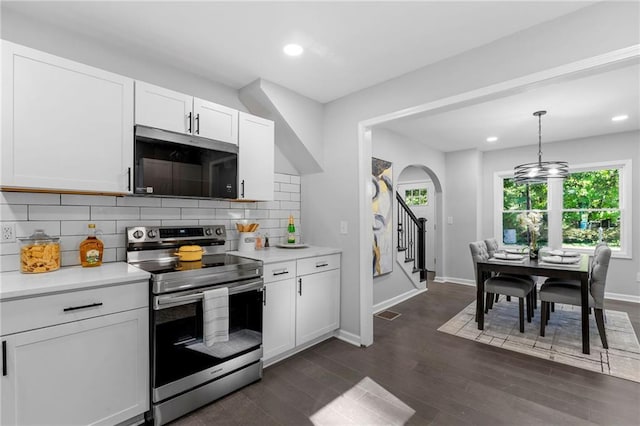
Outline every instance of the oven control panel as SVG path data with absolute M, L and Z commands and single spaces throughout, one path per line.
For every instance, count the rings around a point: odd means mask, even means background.
M 127 244 L 150 243 L 157 243 L 159 244 L 171 242 L 179 243 L 181 241 L 202 241 L 220 242 L 224 243 L 226 240 L 226 230 L 224 225 L 212 225 L 208 226 L 170 227 L 148 227 L 140 226 L 127 228 Z

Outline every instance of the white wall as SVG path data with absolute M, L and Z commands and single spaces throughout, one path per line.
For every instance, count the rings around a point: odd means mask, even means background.
M 60 237 L 62 266 L 79 265 L 78 245 L 87 236 L 87 223 L 95 223 L 105 245 L 104 262 L 126 261 L 126 226 L 187 226 L 221 224 L 226 226 L 227 234 L 226 250 L 237 250 L 238 237 L 235 222 L 245 219 L 260 224 L 259 233 L 269 236 L 271 246 L 284 242 L 289 215 L 293 213 L 296 224 L 296 234 L 303 234 L 303 224 L 300 218 L 300 191 L 299 176 L 276 173 L 274 177 L 274 193 L 276 201 L 264 202 L 246 202 L 236 203 L 224 200 L 206 200 L 181 198 L 134 196 L 126 197 L 40 193 L 0 192 L 0 223 L 14 223 L 17 238 L 25 238 L 31 235 L 35 229 L 43 229 L 48 235 Z M 19 269 L 20 242 L 0 243 L 0 271 L 13 271 Z
M 603 2 L 580 10 L 563 18 L 539 25 L 471 51 L 331 102 L 325 106 L 324 155 L 325 172 L 302 177 L 303 217 L 312 226 L 307 228 L 311 240 L 318 244 L 339 247 L 343 249 L 341 328 L 351 334 L 360 335 L 360 279 L 367 285 L 372 278 L 360 275 L 359 250 L 369 250 L 369 241 L 361 247 L 358 227 L 360 210 L 359 199 L 360 174 L 358 173 L 359 147 L 358 123 L 378 116 L 537 72 L 625 47 L 638 43 L 638 4 L 630 2 L 620 3 Z M 449 264 L 445 254 L 445 275 L 456 276 L 455 266 L 470 271 L 472 266 L 466 262 L 454 260 Z M 462 241 L 452 241 L 452 248 L 446 254 L 467 253 L 468 249 Z M 339 223 L 342 219 L 349 223 L 349 235 L 339 234 Z M 458 236 L 468 243 L 470 235 Z M 445 241 L 453 240 L 445 235 Z
M 405 168 L 414 165 L 420 165 L 430 168 L 436 175 L 442 184 L 444 180 L 444 154 L 412 140 L 386 129 L 373 129 L 372 150 L 373 156 L 393 163 L 394 194 L 397 189 L 398 178 Z M 394 250 L 393 257 L 394 267 L 393 272 L 377 277 L 373 281 L 373 301 L 374 305 L 380 304 L 388 300 L 405 293 L 415 288 L 396 262 L 396 251 Z M 394 195 L 393 200 L 393 221 L 392 225 L 394 242 L 393 247 L 397 247 L 397 202 Z M 425 175 L 423 171 L 423 179 Z
M 633 193 L 631 202 L 632 214 L 631 222 L 633 229 L 631 241 L 633 250 L 631 259 L 612 258 L 608 273 L 606 293 L 612 293 L 617 297 L 629 296 L 640 302 L 640 282 L 636 282 L 636 274 L 640 272 L 640 134 L 636 131 L 604 136 L 599 136 L 575 140 L 543 144 L 543 159 L 568 161 L 570 166 L 574 165 L 630 159 L 632 160 L 632 177 Z M 493 214 L 494 210 L 493 173 L 512 170 L 515 165 L 536 160 L 537 149 L 530 146 L 518 148 L 485 152 L 483 156 L 482 193 L 483 206 L 482 204 L 483 219 L 480 225 L 480 233 L 483 238 L 494 235 Z M 460 270 L 459 278 L 473 278 L 473 271 Z

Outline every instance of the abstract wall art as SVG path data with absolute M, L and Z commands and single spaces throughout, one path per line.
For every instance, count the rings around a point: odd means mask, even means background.
M 374 277 L 392 272 L 393 268 L 393 201 L 394 197 L 393 190 L 393 182 L 392 163 L 388 161 L 383 160 L 372 157 L 372 199 L 373 221 L 373 255 L 372 264 Z

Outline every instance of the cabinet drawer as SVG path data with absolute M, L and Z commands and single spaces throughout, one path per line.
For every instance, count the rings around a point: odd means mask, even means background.
M 273 282 L 291 278 L 295 278 L 296 274 L 296 261 L 290 261 L 288 262 L 282 262 L 264 265 L 264 274 L 263 278 L 265 283 Z
M 148 306 L 148 280 L 128 284 L 118 285 L 29 298 L 5 301 L 0 304 L 1 319 L 2 326 L 0 330 L 0 335 L 5 335 L 104 315 Z
M 297 260 L 297 275 L 305 275 L 340 268 L 340 254 L 331 254 L 333 255 L 320 256 Z

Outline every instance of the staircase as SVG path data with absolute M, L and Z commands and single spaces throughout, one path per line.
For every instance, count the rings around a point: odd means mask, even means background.
M 406 203 L 400 194 L 396 191 L 396 200 L 398 201 L 397 222 L 397 261 L 400 265 L 402 269 L 412 282 L 417 289 L 426 289 L 426 267 L 425 263 L 426 245 L 426 218 L 417 218 Z

